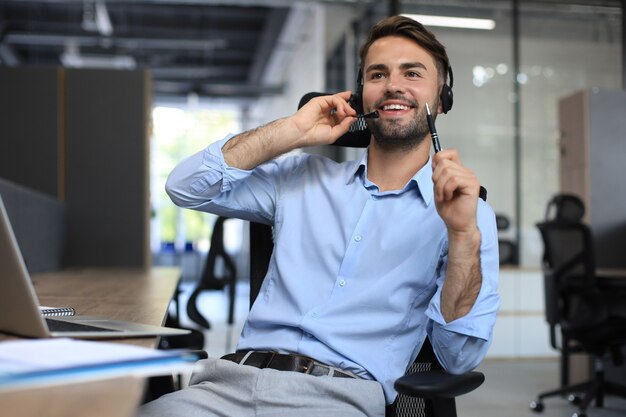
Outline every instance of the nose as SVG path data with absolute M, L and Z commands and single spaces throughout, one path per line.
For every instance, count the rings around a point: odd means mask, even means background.
M 402 80 L 401 74 L 395 73 L 391 73 L 387 79 L 387 86 L 386 86 L 388 91 L 394 93 L 404 93 L 405 89 Z

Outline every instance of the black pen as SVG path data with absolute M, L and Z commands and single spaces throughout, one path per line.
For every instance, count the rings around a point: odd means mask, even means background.
M 433 119 L 429 108 L 428 103 L 425 103 L 427 114 L 427 120 L 432 140 L 435 153 L 441 151 L 441 148 Z
M 365 114 L 357 114 L 357 116 L 356 117 L 361 119 L 372 118 L 378 118 L 379 116 L 379 112 L 377 111 L 372 111 L 372 112 Z M 334 108 L 330 110 L 331 115 L 337 114 L 336 113 L 336 108 Z

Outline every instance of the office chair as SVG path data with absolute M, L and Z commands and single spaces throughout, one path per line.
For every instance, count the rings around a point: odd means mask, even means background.
M 596 284 L 593 238 L 589 227 L 580 221 L 584 214 L 584 204 L 577 196 L 562 193 L 551 200 L 546 211 L 546 221 L 537 224 L 544 244 L 543 264 L 546 319 L 550 329 L 550 343 L 556 349 L 561 351 L 561 388 L 542 393 L 529 406 L 534 412 L 541 412 L 544 408 L 543 399 L 553 396 L 566 396 L 579 407 L 572 417 L 585 417 L 587 409 L 594 399 L 597 407 L 602 407 L 605 393 L 626 397 L 626 387 L 607 381 L 604 376 L 604 362 L 610 358 L 616 366 L 624 363 L 621 350 L 626 344 L 626 318 L 614 315 L 608 310 L 606 294 L 601 293 Z M 568 360 L 571 353 L 587 353 L 593 360 L 594 370 L 588 381 L 568 386 Z
M 202 274 L 186 303 L 186 311 L 190 320 L 208 331 L 211 327 L 209 320 L 203 316 L 198 307 L 198 297 L 203 291 L 212 290 L 221 290 L 229 286 L 229 300 L 228 323 L 232 325 L 234 321 L 235 286 L 236 272 L 236 266 L 231 256 L 224 249 L 224 223 L 229 218 L 218 216 L 213 228 L 210 247 Z M 204 336 L 201 330 L 189 329 L 192 334 L 181 336 L 161 338 L 160 348 L 166 349 L 171 348 L 181 348 L 204 349 Z M 167 315 L 166 326 L 181 328 L 180 318 L 181 300 L 182 289 L 180 289 L 180 281 L 173 299 L 174 307 L 174 312 Z M 222 269 L 217 266 L 221 263 Z
M 513 240 L 498 236 L 499 263 L 501 265 L 518 265 L 518 256 L 517 244 Z M 505 215 L 501 214 L 496 214 L 496 223 L 498 234 L 508 230 L 510 226 L 509 218 Z
M 207 329 L 211 327 L 209 322 L 200 312 L 197 305 L 198 297 L 203 291 L 212 290 L 222 290 L 227 286 L 229 291 L 228 324 L 231 325 L 234 323 L 234 313 L 236 281 L 237 271 L 235 263 L 231 256 L 226 251 L 224 245 L 224 223 L 230 218 L 218 216 L 214 224 L 212 233 L 210 246 L 203 272 L 195 288 L 188 299 L 186 309 L 188 315 L 191 320 L 197 324 Z

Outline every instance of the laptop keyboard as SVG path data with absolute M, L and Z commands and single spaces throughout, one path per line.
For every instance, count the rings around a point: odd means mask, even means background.
M 103 331 L 105 332 L 118 331 L 120 330 L 111 329 L 71 322 L 62 321 L 51 319 L 46 318 L 46 322 L 48 327 L 51 332 L 84 332 Z

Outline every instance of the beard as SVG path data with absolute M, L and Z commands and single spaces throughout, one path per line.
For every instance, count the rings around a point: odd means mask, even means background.
M 378 108 L 385 100 L 402 100 L 413 107 L 416 116 L 407 123 L 403 120 L 398 118 L 388 118 L 366 119 L 369 128 L 375 140 L 380 148 L 386 150 L 396 150 L 407 151 L 415 148 L 420 145 L 430 132 L 427 121 L 425 106 L 419 107 L 417 102 L 412 100 L 407 100 L 403 97 L 395 95 L 387 95 L 374 104 L 374 108 Z M 439 100 L 440 99 L 436 98 L 433 108 L 438 108 Z M 436 115 L 437 114 L 433 114 L 433 119 Z

